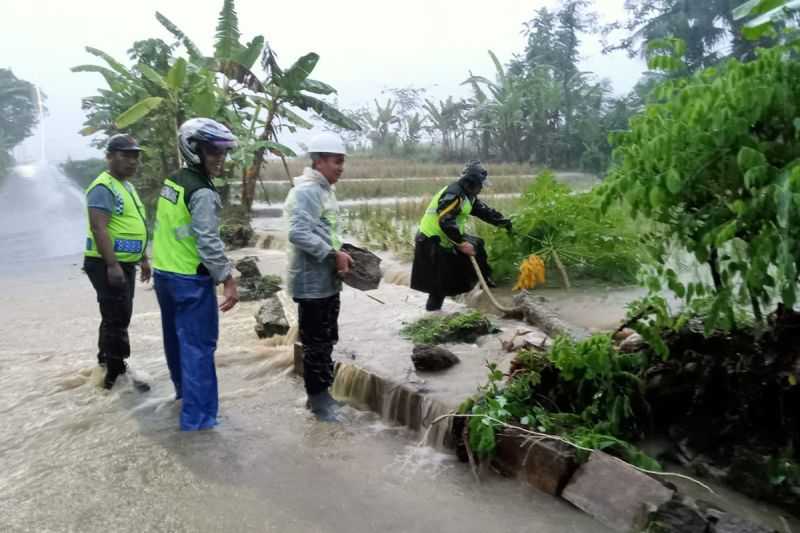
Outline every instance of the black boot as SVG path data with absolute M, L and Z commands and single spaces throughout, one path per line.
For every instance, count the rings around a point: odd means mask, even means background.
M 331 396 L 327 390 L 317 394 L 309 395 L 306 405 L 316 417 L 320 421 L 336 423 L 341 421 L 338 415 L 338 404 Z
M 106 374 L 104 380 L 104 388 L 110 391 L 119 375 L 126 373 L 127 369 L 124 361 L 121 359 L 113 357 L 106 357 Z
M 332 397 L 332 396 L 328 390 L 326 390 L 316 395 L 321 397 L 320 402 L 324 401 L 336 408 L 338 408 L 343 406 L 347 403 L 339 401 Z M 311 409 L 311 399 L 310 395 L 306 403 L 306 408 Z
M 434 293 L 430 293 L 427 300 L 426 305 L 426 311 L 436 311 L 441 309 L 443 305 L 445 297 Z
M 106 358 L 106 363 L 107 371 L 104 380 L 104 388 L 111 390 L 119 375 L 126 374 L 128 370 L 127 365 L 124 360 L 113 358 Z M 133 375 L 131 375 L 131 381 L 135 389 L 140 392 L 148 392 L 151 388 L 148 383 L 139 379 Z

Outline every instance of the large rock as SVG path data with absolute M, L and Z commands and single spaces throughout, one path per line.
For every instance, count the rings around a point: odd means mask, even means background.
M 258 279 L 262 276 L 257 263 L 258 259 L 254 256 L 248 256 L 241 259 L 235 263 L 235 268 L 241 273 L 241 280 Z
M 288 333 L 290 326 L 286 317 L 282 306 L 278 298 L 272 297 L 266 300 L 255 315 L 256 321 L 255 331 L 259 338 L 267 338 L 276 335 L 284 335 Z
M 656 511 L 651 514 L 647 532 L 651 533 L 708 533 L 708 524 L 707 520 L 696 506 L 692 503 L 676 495 L 673 499 L 661 505 Z
M 413 349 L 412 360 L 417 371 L 437 371 L 444 370 L 451 367 L 460 362 L 460 360 L 455 354 L 444 348 L 432 345 L 416 345 Z
M 381 259 L 379 257 L 365 249 L 357 247 L 348 243 L 344 243 L 340 250 L 352 256 L 353 264 L 350 271 L 341 280 L 351 287 L 364 291 L 372 290 L 378 288 L 382 275 L 380 268 Z
M 267 275 L 254 278 L 242 278 L 239 282 L 239 300 L 244 302 L 249 301 L 256 301 L 265 299 L 272 296 L 281 290 L 282 279 L 278 276 L 272 275 Z
M 255 234 L 254 230 L 249 224 L 239 223 L 224 223 L 220 228 L 220 237 L 229 249 L 242 248 L 250 245 L 254 238 Z
M 647 533 L 778 533 L 774 530 L 766 528 L 727 512 L 720 510 L 711 504 L 676 494 L 672 500 L 663 504 L 650 515 L 650 521 L 647 528 Z
M 622 532 L 638 532 L 647 524 L 649 510 L 659 507 L 672 499 L 674 491 L 666 487 L 661 483 L 627 464 L 602 452 L 591 452 L 590 459 L 579 468 L 562 493 L 562 497 L 610 528 Z

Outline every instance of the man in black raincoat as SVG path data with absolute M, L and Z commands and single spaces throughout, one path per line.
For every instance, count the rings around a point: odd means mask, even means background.
M 441 190 L 433 197 L 421 221 L 415 241 L 415 252 L 411 280 L 411 288 L 429 294 L 425 309 L 432 311 L 441 309 L 445 296 L 454 296 L 471 290 L 479 280 L 468 257 L 475 257 L 487 282 L 492 286 L 491 273 L 482 239 L 464 233 L 467 219 L 470 215 L 496 226 L 511 230 L 511 222 L 500 213 L 486 205 L 477 197 L 486 183 L 488 174 L 480 161 L 471 161 L 465 166 L 459 179 Z

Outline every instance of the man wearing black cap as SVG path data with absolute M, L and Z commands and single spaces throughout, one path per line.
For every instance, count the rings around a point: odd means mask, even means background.
M 128 329 L 132 314 L 137 262 L 141 267 L 141 281 L 148 282 L 151 276 L 151 269 L 146 255 L 147 239 L 146 217 L 144 207 L 129 179 L 136 173 L 141 149 L 135 139 L 129 135 L 117 134 L 109 139 L 106 150 L 106 158 L 108 169 L 99 175 L 86 191 L 89 225 L 85 252 L 84 269 L 96 291 L 102 320 L 99 328 L 98 363 L 107 369 L 103 384 L 106 389 L 111 389 L 119 375 L 126 373 L 127 367 L 124 360 L 130 356 Z M 133 382 L 138 390 L 149 390 L 149 385 L 134 378 Z
M 433 197 L 421 221 L 415 241 L 415 249 L 410 288 L 430 294 L 425 307 L 429 312 L 441 309 L 446 296 L 454 296 L 471 290 L 478 280 L 468 257 L 475 257 L 487 282 L 491 285 L 491 272 L 481 238 L 465 235 L 465 226 L 469 216 L 474 216 L 490 224 L 511 230 L 511 222 L 500 213 L 486 205 L 477 197 L 487 182 L 488 173 L 480 161 L 472 160 L 465 166 L 459 179 L 441 190 Z

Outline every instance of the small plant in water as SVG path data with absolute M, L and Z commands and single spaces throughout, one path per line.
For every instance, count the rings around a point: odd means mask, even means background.
M 491 322 L 482 314 L 478 310 L 444 316 L 425 317 L 405 326 L 401 330 L 401 335 L 411 340 L 416 344 L 435 344 L 449 342 L 461 342 L 472 343 L 480 336 L 490 333 L 495 329 Z

